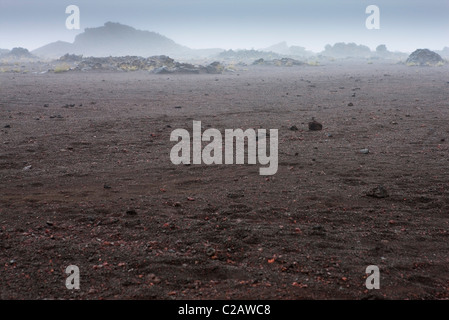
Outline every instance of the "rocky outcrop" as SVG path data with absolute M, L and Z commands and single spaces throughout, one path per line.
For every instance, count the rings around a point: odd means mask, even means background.
M 214 74 L 220 74 L 225 71 L 225 67 L 220 62 L 214 62 L 207 66 L 195 65 L 187 63 L 180 63 L 169 57 L 164 55 L 160 56 L 154 56 L 147 58 L 134 56 L 116 57 L 98 58 L 94 57 L 84 58 L 81 61 L 77 62 L 73 70 L 82 71 L 98 70 L 111 71 L 135 71 L 142 70 L 157 74 L 199 74 L 203 73 Z M 66 55 L 59 59 L 59 61 L 75 61 L 81 58 L 80 56 Z
M 299 66 L 304 65 L 304 62 L 299 61 L 291 58 L 285 58 L 269 60 L 265 60 L 261 58 L 253 62 L 253 65 L 268 65 L 282 67 Z
M 406 63 L 410 65 L 428 66 L 433 65 L 442 64 L 445 62 L 440 55 L 428 49 L 419 49 L 415 51 L 408 57 Z

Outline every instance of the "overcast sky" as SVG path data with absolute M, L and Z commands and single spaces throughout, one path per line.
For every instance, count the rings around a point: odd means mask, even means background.
M 449 45 L 449 0 L 286 0 L 118 0 L 0 0 L 0 48 L 11 48 L 21 46 L 32 50 L 53 41 L 61 40 L 73 42 L 76 35 L 88 27 L 98 27 L 109 21 L 123 23 L 142 30 L 155 31 L 191 48 L 222 48 L 227 49 L 250 48 L 263 48 L 285 40 L 290 45 L 300 45 L 317 52 L 323 50 L 326 44 L 338 42 L 354 42 L 367 45 L 373 49 L 380 44 L 386 44 L 389 50 L 413 51 L 417 48 L 429 48 L 437 51 Z M 65 10 L 68 5 L 78 5 L 81 13 L 81 30 L 66 30 L 65 23 L 67 16 Z M 368 16 L 365 12 L 366 7 L 372 4 L 377 5 L 381 10 L 380 30 L 367 30 L 364 22 Z

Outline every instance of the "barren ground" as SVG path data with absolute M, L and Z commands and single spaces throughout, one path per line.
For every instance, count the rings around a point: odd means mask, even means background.
M 334 63 L 328 66 L 279 68 L 273 67 L 254 67 L 222 75 L 153 75 L 143 72 L 36 74 L 0 73 L 0 299 L 371 299 L 449 299 L 449 66 L 424 68 L 376 64 L 343 65 Z M 260 165 L 173 165 L 170 160 L 170 133 L 177 128 L 191 129 L 193 120 L 202 121 L 203 126 L 219 129 L 252 128 L 279 129 L 279 170 L 275 176 L 259 176 Z M 79 266 L 81 273 L 81 290 L 71 291 L 65 288 L 65 268 L 70 265 Z M 365 270 L 368 265 L 380 266 L 381 289 L 368 291 L 365 286 Z M 387 198 L 367 197 L 366 192 L 381 184 L 390 192 Z M 324 125 L 323 131 L 308 131 L 307 124 L 313 116 Z M 369 148 L 369 154 L 359 153 L 362 148 Z M 288 130 L 295 124 L 299 131 Z

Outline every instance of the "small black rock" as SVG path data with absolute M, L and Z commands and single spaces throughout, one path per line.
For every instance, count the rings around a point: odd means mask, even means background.
M 319 131 L 323 129 L 323 125 L 320 123 L 314 120 L 310 122 L 309 123 L 309 130 L 312 131 Z
M 367 196 L 380 199 L 389 197 L 389 196 L 388 192 L 384 186 L 380 185 L 370 190 L 366 193 Z

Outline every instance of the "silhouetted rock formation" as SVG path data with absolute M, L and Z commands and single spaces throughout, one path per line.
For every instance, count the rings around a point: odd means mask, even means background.
M 177 56 L 190 53 L 191 49 L 180 45 L 166 37 L 154 32 L 138 30 L 132 27 L 117 23 L 107 22 L 104 26 L 96 28 L 86 28 L 84 32 L 76 36 L 75 40 L 73 44 L 61 41 L 49 44 L 34 51 L 37 55 L 51 58 L 55 58 L 67 53 L 88 56 L 104 57 L 113 56 L 123 56 L 132 55 L 145 57 L 164 54 Z
M 7 55 L 8 56 L 18 58 L 32 58 L 34 57 L 27 49 L 19 47 L 15 47 L 17 48 L 13 48 Z
M 10 62 L 17 61 L 33 61 L 37 60 L 37 57 L 32 54 L 28 51 L 28 49 L 20 47 L 16 47 L 9 51 L 8 50 L 1 55 L 2 59 Z

